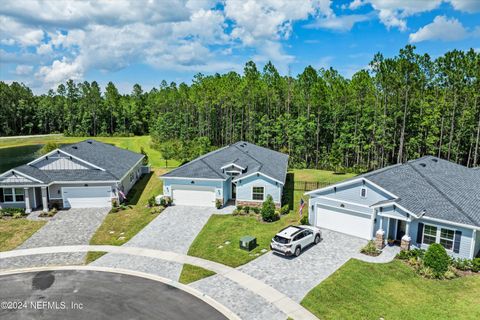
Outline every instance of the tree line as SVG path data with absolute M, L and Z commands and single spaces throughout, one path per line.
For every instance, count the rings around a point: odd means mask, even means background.
M 202 150 L 206 144 L 217 147 L 243 140 L 288 153 L 293 166 L 313 168 L 353 168 L 359 170 L 373 169 L 430 154 L 469 166 L 480 165 L 480 54 L 472 49 L 468 51 L 454 50 L 434 59 L 427 54 L 418 54 L 413 46 L 407 45 L 396 56 L 389 58 L 379 53 L 374 56 L 367 69 L 359 70 L 349 80 L 332 68 L 317 70 L 308 65 L 298 76 L 281 75 L 272 63 L 267 63 L 261 71 L 252 61 L 246 63 L 243 74 L 232 72 L 210 75 L 196 74 L 190 85 L 162 82 L 159 87 L 145 93 L 137 83 L 130 94 L 121 94 L 111 81 L 103 92 L 96 81 L 77 83 L 70 80 L 45 94 L 35 96 L 25 84 L 0 82 L 0 98 L 2 111 L 0 115 L 0 136 L 59 132 L 69 135 L 81 136 L 150 134 L 157 145 L 165 141 L 174 141 L 172 148 L 189 144 L 201 137 Z

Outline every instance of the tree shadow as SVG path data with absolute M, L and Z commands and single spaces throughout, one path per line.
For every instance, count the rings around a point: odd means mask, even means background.
M 151 173 L 145 174 L 135 183 L 135 184 L 128 193 L 127 198 L 126 204 L 131 205 L 136 205 L 142 195 L 145 188 L 154 172 L 149 172 Z

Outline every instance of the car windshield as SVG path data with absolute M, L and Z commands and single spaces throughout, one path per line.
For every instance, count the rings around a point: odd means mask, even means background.
M 274 237 L 274 241 L 278 243 L 285 244 L 289 243 L 290 241 L 291 240 L 277 235 Z

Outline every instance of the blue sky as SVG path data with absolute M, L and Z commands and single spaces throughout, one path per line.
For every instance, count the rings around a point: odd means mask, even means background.
M 319 68 L 333 67 L 346 77 L 367 66 L 374 54 L 380 52 L 387 56 L 393 56 L 406 44 L 415 44 L 419 53 L 428 53 L 434 58 L 450 50 L 473 48 L 480 51 L 480 0 L 349 0 L 341 1 L 319 0 L 161 0 L 129 1 L 120 0 L 80 1 L 56 1 L 17 0 L 3 2 L 0 11 L 0 79 L 7 82 L 18 81 L 30 86 L 36 93 L 43 93 L 68 79 L 97 81 L 103 86 L 112 80 L 122 92 L 130 92 L 133 84 L 140 83 L 146 91 L 159 84 L 163 80 L 189 83 L 194 74 L 235 71 L 241 72 L 246 61 L 254 60 L 260 68 L 270 59 L 282 73 L 296 75 L 309 65 Z

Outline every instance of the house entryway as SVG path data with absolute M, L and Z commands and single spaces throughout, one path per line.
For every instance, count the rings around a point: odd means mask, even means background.
M 396 245 L 400 245 L 402 237 L 406 234 L 406 221 L 398 219 L 390 218 L 389 218 L 386 239 L 392 239 L 394 240 Z
M 236 199 L 236 185 L 235 183 L 231 183 L 231 199 L 234 200 Z

